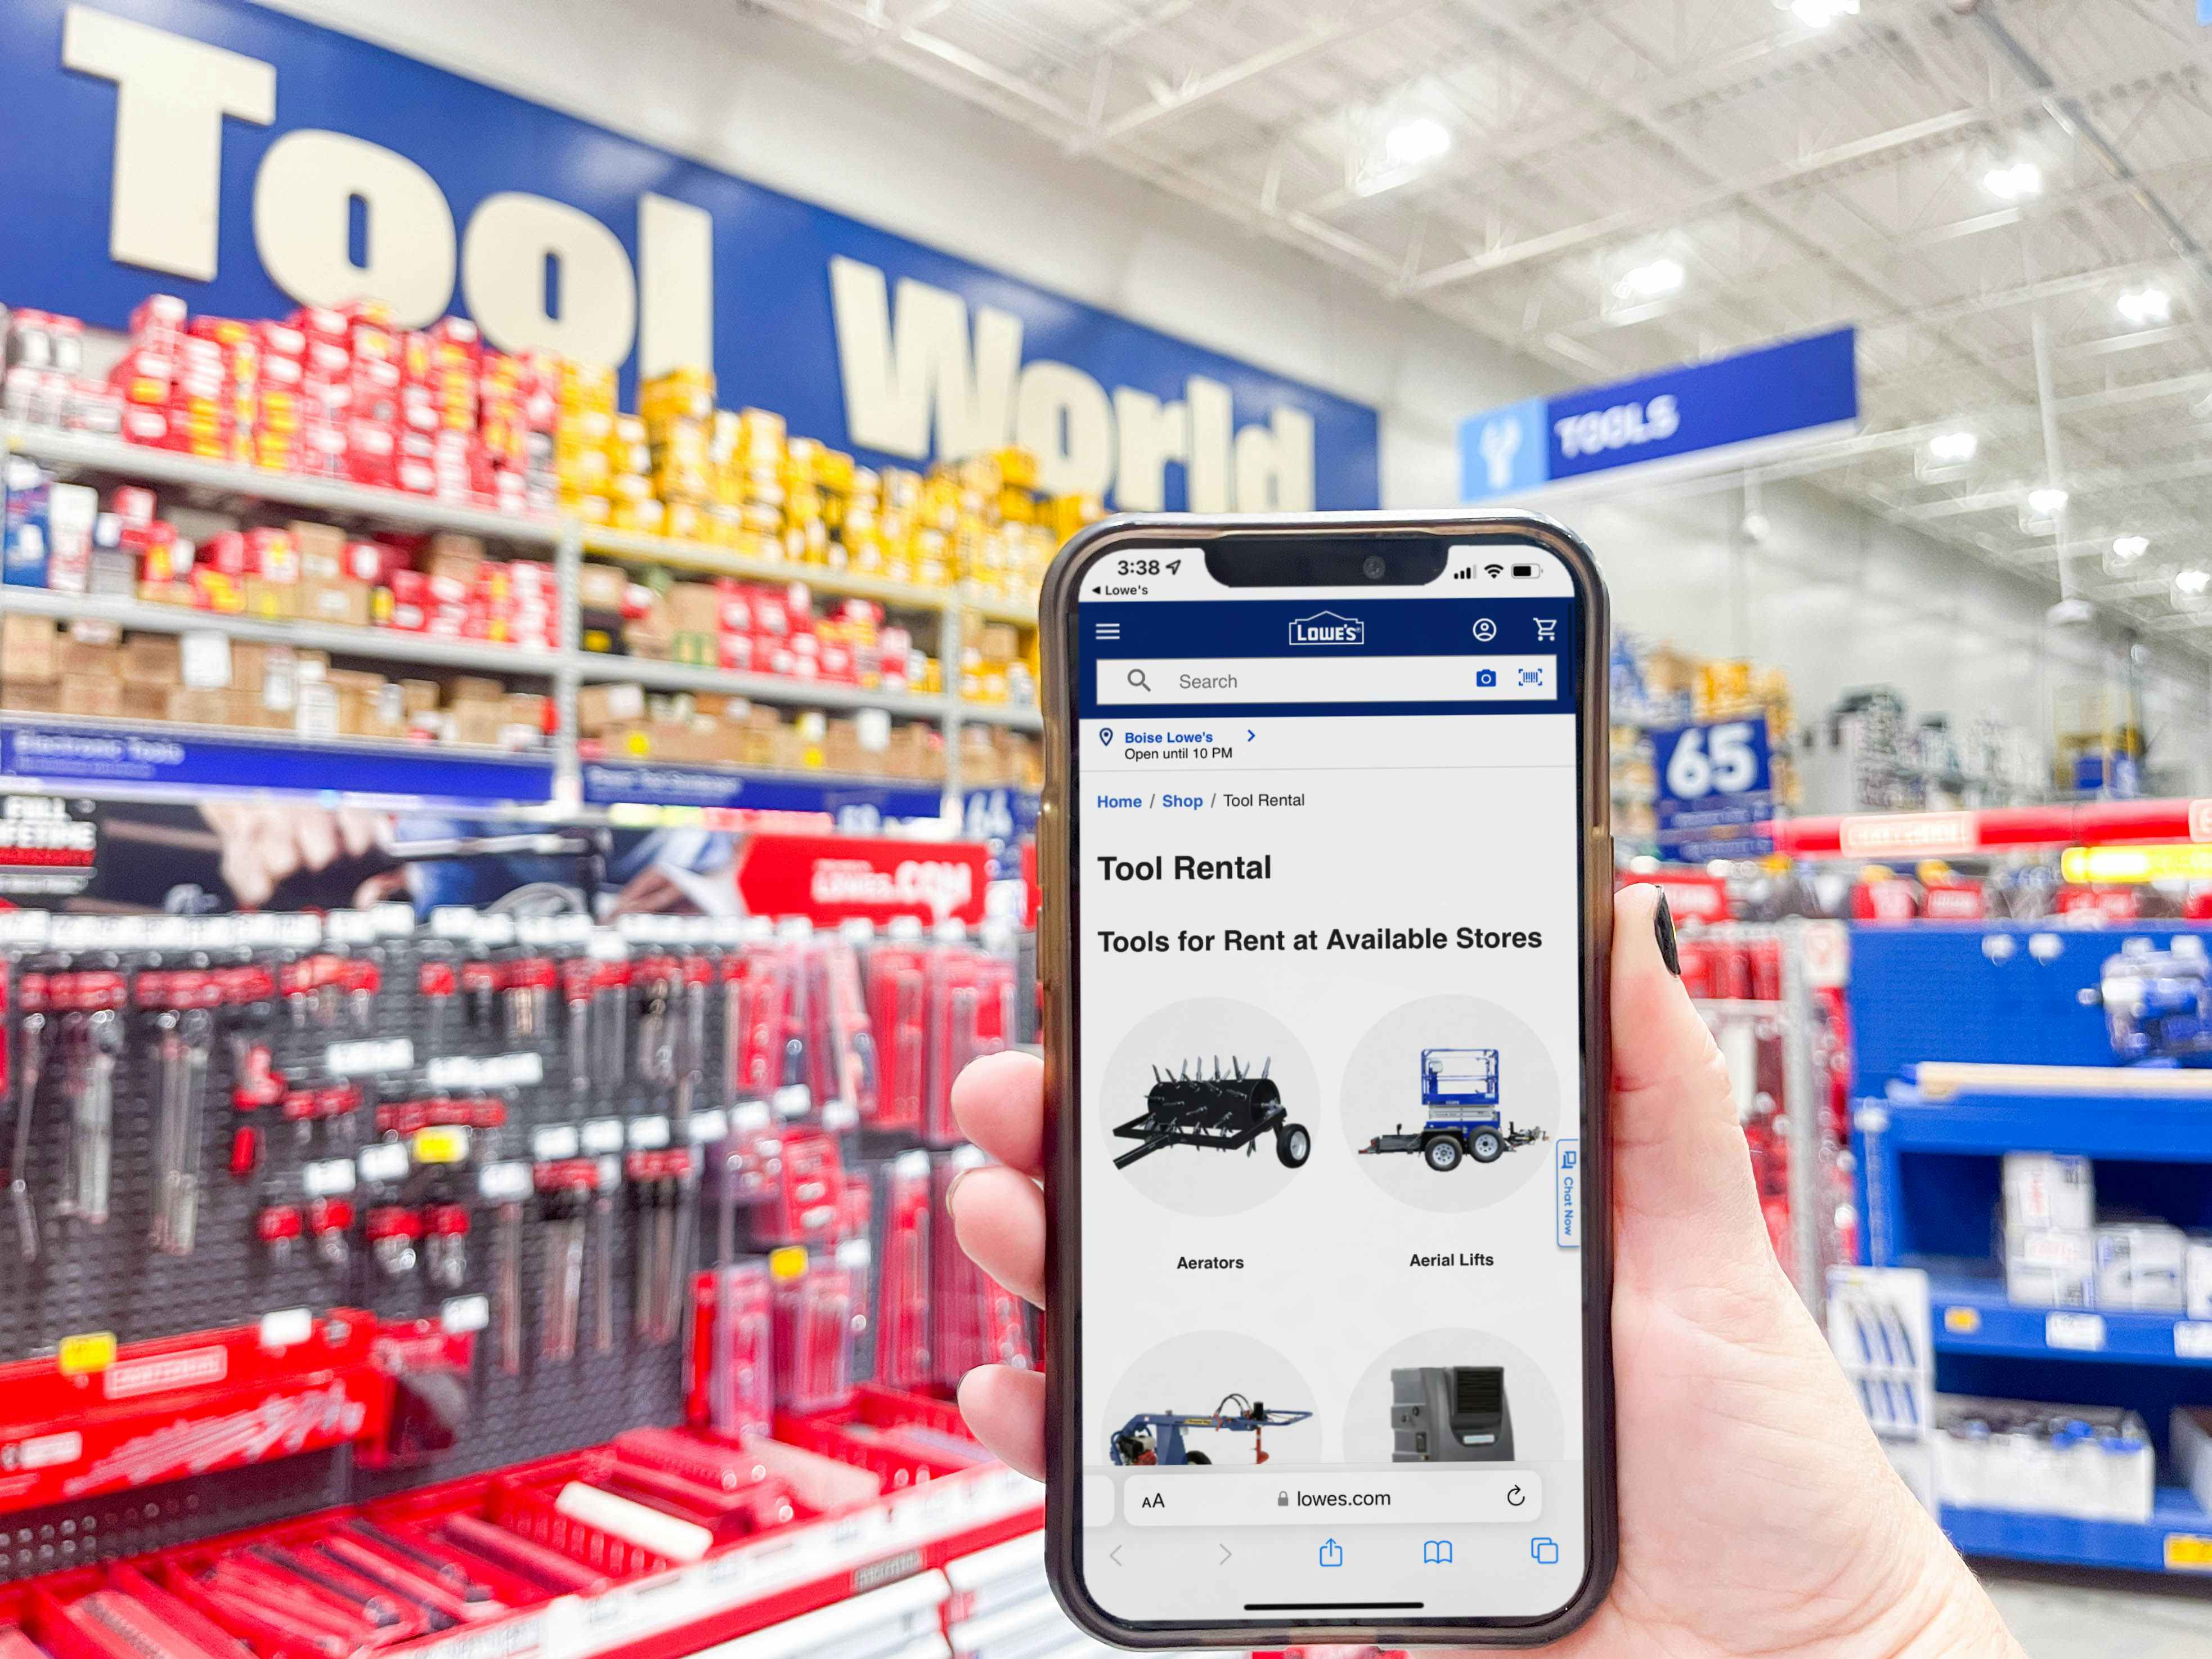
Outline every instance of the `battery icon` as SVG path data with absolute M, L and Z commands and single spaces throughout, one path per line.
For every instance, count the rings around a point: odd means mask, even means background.
M 1511 570 L 1512 576 L 1516 579 L 1533 579 L 1538 576 L 1540 573 L 1539 567 L 1533 563 L 1521 562 L 1513 564 Z

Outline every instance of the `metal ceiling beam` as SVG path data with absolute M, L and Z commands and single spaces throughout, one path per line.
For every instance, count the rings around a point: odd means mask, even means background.
M 1384 27 L 1417 12 L 1433 9 L 1441 0 L 1402 0 L 1394 6 L 1363 7 L 1356 3 L 1337 18 L 1308 29 L 1297 36 L 1223 68 L 1188 80 L 1173 92 L 1106 121 L 1103 125 L 1086 132 L 1072 148 L 1078 153 L 1127 139 L 1129 136 L 1167 118 L 1185 114 L 1261 76 L 1278 71 L 1363 34 Z

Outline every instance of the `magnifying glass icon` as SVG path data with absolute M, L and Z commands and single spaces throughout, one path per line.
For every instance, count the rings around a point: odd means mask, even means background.
M 1127 678 L 1128 684 L 1133 687 L 1147 692 L 1151 690 L 1145 670 L 1133 669 L 1128 672 Z

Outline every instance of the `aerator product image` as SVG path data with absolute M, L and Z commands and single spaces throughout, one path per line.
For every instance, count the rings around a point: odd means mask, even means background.
M 1503 1366 L 1425 1366 L 1393 1369 L 1391 1413 L 1394 1462 L 1511 1462 L 1514 1456 L 1513 1431 Z
M 1211 1414 L 1139 1413 L 1109 1435 L 1109 1461 L 1125 1466 L 1183 1465 L 1206 1466 L 1213 1462 L 1205 1452 L 1187 1448 L 1185 1431 L 1198 1429 L 1253 1434 L 1255 1464 L 1268 1462 L 1263 1437 L 1265 1428 L 1289 1426 L 1311 1419 L 1312 1411 L 1271 1408 L 1234 1392 L 1224 1397 Z
M 1254 1074 L 1233 1058 L 1227 1073 L 1216 1055 L 1211 1076 L 1205 1074 L 1202 1063 L 1185 1062 L 1178 1073 L 1169 1075 L 1155 1065 L 1145 1113 L 1115 1127 L 1114 1135 L 1142 1143 L 1114 1160 L 1116 1168 L 1125 1168 L 1166 1147 L 1183 1146 L 1249 1153 L 1262 1135 L 1273 1134 L 1278 1160 L 1291 1170 L 1303 1166 L 1310 1154 L 1310 1137 L 1305 1127 L 1289 1121 L 1279 1087 L 1268 1076 L 1269 1060 Z
M 1523 1129 L 1504 1122 L 1500 1109 L 1499 1051 L 1494 1048 L 1434 1048 L 1423 1049 L 1420 1059 L 1420 1091 L 1427 1121 L 1416 1132 L 1403 1131 L 1374 1137 L 1360 1154 L 1417 1153 L 1433 1171 L 1449 1172 L 1467 1157 L 1484 1165 L 1496 1161 L 1504 1153 L 1547 1138 L 1542 1127 Z

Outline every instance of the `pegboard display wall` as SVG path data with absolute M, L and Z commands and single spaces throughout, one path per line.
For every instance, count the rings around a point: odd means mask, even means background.
M 345 1474 L 345 1459 L 296 1458 L 172 1485 L 149 1516 L 110 1499 L 3 1516 L 7 1577 L 152 1547 L 349 1497 L 362 1498 L 605 1441 L 623 1429 L 682 1417 L 684 1281 L 700 1259 L 699 1144 L 725 1133 L 732 1073 L 725 1043 L 724 952 L 607 949 L 605 938 L 495 946 L 413 937 L 294 949 L 15 951 L 9 966 L 9 1148 L 21 1145 L 0 1249 L 17 1257 L 0 1289 L 0 1360 L 44 1357 L 89 1332 L 127 1342 L 255 1322 L 276 1309 L 360 1308 L 386 1322 L 425 1321 L 442 1353 L 472 1352 L 458 1371 L 422 1384 L 428 1438 L 453 1443 L 434 1459 Z

